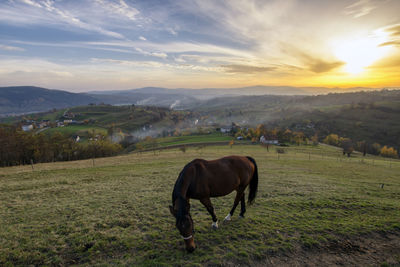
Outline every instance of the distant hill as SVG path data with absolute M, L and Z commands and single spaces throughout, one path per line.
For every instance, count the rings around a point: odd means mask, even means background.
M 311 136 L 315 133 L 322 137 L 334 132 L 344 137 L 348 137 L 355 141 L 360 141 L 364 140 L 371 144 L 375 142 L 385 145 L 393 146 L 400 150 L 400 90 L 382 90 L 378 91 L 343 93 L 337 93 L 314 96 L 275 96 L 271 95 L 259 96 L 224 97 L 203 101 L 200 105 L 192 106 L 191 110 L 206 118 L 205 124 L 216 123 L 222 125 L 230 125 L 234 122 L 242 126 L 255 126 L 261 123 L 271 128 L 275 127 L 288 128 L 295 131 L 302 131 Z
M 74 93 L 58 90 L 53 90 L 31 86 L 17 86 L 13 87 L 0 87 L 0 115 L 7 115 L 29 113 L 45 111 L 55 108 L 62 108 L 81 105 L 85 105 L 97 101 L 96 99 L 88 95 L 80 93 Z
M 0 87 L 0 115 L 14 115 L 37 112 L 46 111 L 53 108 L 62 108 L 76 106 L 86 105 L 90 103 L 102 103 L 114 105 L 131 105 L 129 104 L 141 105 L 165 107 L 173 109 L 178 109 L 217 108 L 226 105 L 233 107 L 244 105 L 250 105 L 256 107 L 264 106 L 271 101 L 278 103 L 290 101 L 294 101 L 299 98 L 311 97 L 316 94 L 326 94 L 332 92 L 339 91 L 343 92 L 364 90 L 373 92 L 371 88 L 351 88 L 347 89 L 316 87 L 265 86 L 256 86 L 237 88 L 226 88 L 184 89 L 186 88 L 170 89 L 159 87 L 146 87 L 137 89 L 125 90 L 96 91 L 84 93 L 74 93 L 58 90 L 53 90 L 31 86 L 19 86 L 15 87 Z

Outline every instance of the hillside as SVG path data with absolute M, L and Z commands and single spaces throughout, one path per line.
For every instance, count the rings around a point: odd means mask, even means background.
M 15 87 L 0 87 L 0 115 L 5 115 L 29 113 L 44 111 L 56 108 L 62 108 L 80 105 L 85 105 L 98 101 L 94 98 L 85 94 L 80 94 L 57 90 L 53 90 L 31 86 L 17 86 Z
M 355 266 L 395 266 L 400 263 L 400 186 L 398 176 L 400 165 L 398 160 L 387 161 L 380 157 L 363 158 L 358 154 L 351 158 L 341 156 L 340 150 L 326 146 L 313 147 L 299 146 L 285 148 L 286 153 L 278 154 L 272 150 L 268 151 L 260 146 L 244 145 L 190 148 L 184 153 L 176 149 L 159 152 L 138 153 L 115 157 L 81 161 L 38 164 L 32 166 L 23 166 L 0 169 L 0 199 L 0 265 L 74 265 L 78 266 L 119 265 L 159 266 L 182 265 L 307 266 L 332 265 Z M 249 155 L 257 161 L 259 173 L 259 187 L 255 203 L 247 208 L 245 219 L 240 219 L 236 213 L 230 223 L 224 224 L 222 220 L 232 206 L 234 194 L 212 199 L 216 214 L 220 221 L 220 229 L 211 230 L 211 218 L 203 206 L 196 199 L 191 201 L 191 213 L 196 231 L 194 235 L 197 249 L 193 254 L 187 254 L 181 237 L 175 227 L 175 221 L 169 211 L 173 186 L 183 166 L 195 158 L 215 159 L 230 154 Z
M 173 133 L 177 129 L 194 127 L 195 113 L 188 111 L 177 111 L 166 108 L 149 106 L 136 106 L 130 105 L 122 106 L 100 105 L 96 105 L 80 106 L 45 112 L 13 117 L 0 118 L 0 122 L 17 126 L 28 124 L 33 124 L 35 127 L 34 131 L 51 134 L 59 132 L 72 137 L 79 135 L 82 140 L 86 140 L 93 131 L 105 135 L 109 135 L 115 142 L 120 141 L 126 136 L 130 136 L 136 138 L 143 138 L 147 136 L 156 136 L 164 132 L 164 135 Z M 45 127 L 41 127 L 42 121 L 47 121 Z
M 213 101 L 222 104 L 228 99 L 232 97 L 246 96 L 250 99 L 255 96 L 259 96 L 264 99 L 273 96 L 287 96 L 291 95 L 295 100 L 300 95 L 305 96 L 320 93 L 325 94 L 325 93 L 342 91 L 343 92 L 365 90 L 370 91 L 373 89 L 367 88 L 351 88 L 347 89 L 314 87 L 267 86 L 256 86 L 237 88 L 215 88 L 193 89 L 182 88 L 176 89 L 169 89 L 158 87 L 149 87 L 127 90 L 95 91 L 84 93 L 71 93 L 66 91 L 54 90 L 32 86 L 17 86 L 13 87 L 0 87 L 0 116 L 31 113 L 49 110 L 55 108 L 61 108 L 85 105 L 92 103 L 102 103 L 116 105 L 147 105 L 165 107 L 176 109 L 191 109 L 196 107 L 207 106 L 211 105 Z M 222 97 L 226 100 L 217 100 Z
M 296 131 L 302 131 L 311 136 L 317 133 L 321 138 L 331 133 L 336 133 L 341 136 L 348 137 L 356 141 L 364 140 L 372 144 L 376 142 L 382 144 L 400 147 L 400 90 L 383 90 L 381 91 L 346 93 L 311 96 L 258 96 L 224 97 L 205 101 L 192 109 L 207 118 L 205 122 L 214 122 L 224 125 L 229 125 L 233 122 L 243 126 L 254 126 L 261 123 L 271 127 L 289 128 Z

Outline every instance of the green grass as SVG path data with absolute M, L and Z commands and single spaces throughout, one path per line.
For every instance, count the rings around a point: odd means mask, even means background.
M 231 149 L 228 145 L 198 149 L 190 148 L 184 153 L 178 150 L 167 150 L 159 152 L 138 153 L 110 158 L 96 159 L 93 167 L 93 160 L 37 164 L 33 172 L 30 165 L 0 169 L 0 265 L 166 265 L 243 264 L 262 263 L 266 256 L 291 250 L 298 246 L 308 249 L 333 240 L 379 231 L 400 231 L 400 162 L 396 160 L 389 161 L 378 157 L 363 158 L 358 154 L 349 159 L 340 155 L 340 150 L 327 146 L 312 147 L 306 146 L 285 148 L 285 154 L 277 154 L 273 148 L 268 152 L 260 146 L 235 145 Z M 211 219 L 203 206 L 196 200 L 191 200 L 191 211 L 196 230 L 195 239 L 198 249 L 192 254 L 187 254 L 168 208 L 174 183 L 183 166 L 194 158 L 214 159 L 229 154 L 249 155 L 255 158 L 259 167 L 260 178 L 258 194 L 254 205 L 247 208 L 246 219 L 240 219 L 235 215 L 229 224 L 220 224 L 220 230 L 211 230 Z M 229 211 L 235 194 L 224 197 L 212 199 L 218 217 L 221 221 Z
M 101 134 L 105 135 L 107 134 L 107 130 L 101 127 L 90 125 L 68 125 L 63 127 L 52 128 L 46 129 L 46 130 L 42 132 L 48 134 L 52 135 L 56 132 L 59 132 L 66 135 L 71 136 L 77 134 L 75 135 L 84 136 L 88 136 L 89 131 L 90 133 L 94 130 L 96 134 Z
M 228 142 L 234 138 L 231 136 L 226 135 L 218 133 L 212 133 L 214 134 L 200 135 L 194 135 L 182 136 L 172 137 L 156 138 L 155 141 L 158 147 L 163 147 L 175 145 L 191 144 L 200 143 L 224 142 Z M 142 142 L 144 146 L 145 147 L 151 147 L 151 142 L 149 142 L 144 141 Z

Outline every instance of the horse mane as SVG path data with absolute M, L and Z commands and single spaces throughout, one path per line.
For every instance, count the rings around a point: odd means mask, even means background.
M 186 215 L 187 215 L 187 208 L 188 204 L 186 198 L 181 194 L 183 185 L 184 175 L 187 169 L 192 162 L 189 163 L 185 165 L 185 166 L 180 173 L 174 187 L 172 195 L 172 203 L 173 207 L 175 205 L 175 201 L 178 200 L 178 205 L 177 218 L 180 218 Z

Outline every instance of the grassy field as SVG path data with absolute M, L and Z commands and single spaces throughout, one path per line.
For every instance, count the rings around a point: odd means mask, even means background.
M 214 134 L 196 135 L 181 136 L 173 137 L 175 136 L 160 138 L 155 138 L 154 143 L 151 141 L 143 141 L 139 144 L 142 144 L 144 148 L 151 148 L 155 145 L 158 147 L 164 147 L 176 145 L 194 144 L 199 143 L 225 142 L 228 142 L 233 139 L 233 137 L 225 134 L 217 133 L 212 133 Z
M 68 126 L 52 128 L 47 129 L 42 133 L 51 134 L 49 135 L 56 133 L 54 132 L 59 132 L 66 135 L 71 136 L 76 134 L 77 135 L 87 137 L 90 133 L 95 132 L 95 134 L 101 134 L 106 135 L 108 131 L 104 128 L 96 126 L 90 125 L 68 125 Z
M 362 158 L 357 154 L 351 158 L 342 157 L 338 149 L 327 146 L 303 146 L 286 148 L 283 155 L 256 145 L 235 145 L 231 148 L 227 146 L 198 148 L 188 148 L 185 154 L 176 149 L 158 152 L 138 153 L 115 157 L 81 161 L 49 163 L 26 166 L 0 168 L 0 265 L 157 265 L 176 265 L 263 264 L 269 256 L 289 253 L 299 247 L 310 250 L 344 238 L 351 239 L 379 232 L 400 232 L 400 162 L 396 160 L 389 161 L 379 157 Z M 239 219 L 237 213 L 229 224 L 221 224 L 217 231 L 211 229 L 211 219 L 203 206 L 196 200 L 191 200 L 191 211 L 196 230 L 195 239 L 198 249 L 192 254 L 187 254 L 168 207 L 171 201 L 171 193 L 178 174 L 185 164 L 195 158 L 214 159 L 229 154 L 240 154 L 255 157 L 259 167 L 259 190 L 254 206 L 248 207 L 245 219 Z M 212 199 L 218 217 L 221 221 L 231 208 L 234 195 Z M 397 258 L 400 263 L 400 253 Z

